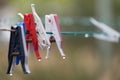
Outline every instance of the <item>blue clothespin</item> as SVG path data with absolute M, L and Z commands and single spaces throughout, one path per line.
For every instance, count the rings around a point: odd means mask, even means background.
M 22 27 L 24 30 L 24 38 L 26 34 L 26 31 L 24 22 L 19 22 L 16 24 L 18 27 Z M 18 65 L 20 60 L 20 57 L 18 55 L 16 58 L 16 65 Z M 26 38 L 25 39 L 26 41 Z
M 24 22 L 19 22 L 16 24 L 18 27 L 20 27 L 18 26 L 23 27 L 25 36 L 26 34 L 26 30 Z
M 14 66 L 16 62 L 16 59 L 18 59 L 18 65 L 20 60 L 21 61 L 21 65 L 24 73 L 26 74 L 30 73 L 30 71 L 28 65 L 28 55 L 26 47 L 26 40 L 25 39 L 23 26 L 18 26 L 16 27 L 11 27 L 12 30 L 16 30 L 13 32 L 11 32 L 9 45 L 8 60 L 8 67 L 7 74 L 8 74 L 12 75 Z

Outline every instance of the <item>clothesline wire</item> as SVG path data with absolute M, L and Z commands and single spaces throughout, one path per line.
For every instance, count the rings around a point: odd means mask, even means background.
M 93 36 L 95 34 L 105 34 L 101 32 L 97 32 L 87 31 L 83 31 L 77 32 L 79 31 L 75 32 L 71 32 L 67 31 L 65 32 L 61 32 L 62 35 L 71 35 L 75 36 L 82 35 L 88 37 L 86 36 L 90 37 L 88 36 Z M 0 29 L 0 31 L 6 31 L 15 32 L 15 30 L 9 29 Z M 54 34 L 51 32 L 46 32 L 46 34 Z

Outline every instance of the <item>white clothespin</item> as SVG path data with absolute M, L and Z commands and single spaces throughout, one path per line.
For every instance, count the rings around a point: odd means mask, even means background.
M 120 35 L 119 32 L 118 32 L 107 25 L 101 22 L 99 22 L 93 18 L 90 18 L 91 23 L 92 23 L 98 28 L 103 31 L 104 34 L 94 34 L 93 36 L 98 39 L 105 40 L 111 42 L 118 42 L 119 40 Z
M 23 19 L 24 19 L 24 17 L 22 13 L 18 13 L 19 16 Z
M 48 50 L 50 47 L 50 42 L 48 38 L 47 39 L 47 35 L 44 27 L 40 18 L 36 12 L 34 6 L 34 4 L 31 4 L 32 11 L 36 25 L 37 37 L 38 37 L 39 45 L 41 48 L 45 48 L 45 46 Z
M 49 39 L 54 37 L 55 40 L 61 55 L 63 58 L 64 59 L 65 59 L 65 55 L 62 48 L 62 38 L 59 25 L 58 20 L 58 18 L 57 14 L 52 14 L 48 15 L 45 15 L 45 30 L 48 32 L 52 32 L 52 34 L 48 34 L 47 36 Z M 49 53 L 47 53 L 46 58 L 50 57 L 49 56 Z

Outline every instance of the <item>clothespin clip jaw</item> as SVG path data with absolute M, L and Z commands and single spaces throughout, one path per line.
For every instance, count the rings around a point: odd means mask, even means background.
M 48 39 L 52 40 L 51 39 L 51 38 L 54 39 L 55 39 L 55 41 L 59 50 L 61 55 L 63 58 L 64 59 L 65 59 L 65 55 L 62 48 L 62 38 L 59 25 L 58 21 L 58 17 L 57 14 L 51 14 L 49 15 L 45 15 L 45 28 L 46 32 L 50 32 L 53 34 L 49 34 L 47 35 Z M 49 56 L 49 53 L 47 53 L 46 58 L 50 57 Z
M 42 49 L 46 47 L 47 49 L 50 48 L 50 43 L 48 37 L 47 39 L 47 35 L 41 20 L 37 13 L 36 12 L 34 5 L 35 4 L 31 4 L 32 14 L 33 12 L 34 19 L 36 26 L 37 35 L 38 39 L 39 45 L 41 48 Z
M 112 42 L 118 42 L 119 40 L 120 35 L 119 32 L 118 32 L 107 25 L 101 22 L 99 22 L 93 18 L 90 18 L 91 23 L 101 30 L 102 30 L 103 34 L 94 34 L 93 36 L 98 39 L 107 41 Z

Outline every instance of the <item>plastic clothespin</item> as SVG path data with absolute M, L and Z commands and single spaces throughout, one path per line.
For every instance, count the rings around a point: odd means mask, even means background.
M 19 16 L 23 19 L 24 19 L 24 17 L 22 13 L 18 13 Z
M 57 45 L 61 55 L 63 58 L 64 59 L 65 59 L 65 55 L 62 48 L 62 38 L 59 25 L 58 18 L 57 14 L 52 14 L 48 15 L 45 15 L 45 28 L 46 32 L 50 32 L 53 34 L 49 34 L 46 36 L 50 39 L 51 43 L 55 41 Z M 47 59 L 49 56 L 49 50 L 46 56 Z
M 26 31 L 25 26 L 23 22 L 19 22 L 15 25 L 22 28 L 23 28 L 24 32 L 23 31 L 24 35 L 23 34 L 24 38 L 23 40 L 25 39 L 25 43 L 24 41 L 23 42 L 26 46 Z M 16 58 L 16 63 L 18 66 L 20 59 L 20 57 L 18 55 Z M 24 57 L 28 57 L 28 52 L 26 51 L 27 49 L 25 45 L 24 48 L 26 55 L 25 53 L 26 56 Z
M 24 21 L 26 29 L 26 37 L 27 41 L 29 39 L 31 39 L 34 49 L 36 56 L 38 60 L 39 62 L 41 58 L 41 57 L 39 53 L 38 46 L 38 41 L 36 32 L 36 28 L 35 30 L 36 26 L 34 20 L 33 14 L 31 13 L 28 13 L 24 14 Z M 28 41 L 27 44 L 26 43 L 27 46 L 27 50 L 28 48 Z
M 28 61 L 27 50 L 25 47 L 26 47 L 25 41 L 24 30 L 22 27 L 17 27 L 19 26 L 15 27 L 11 27 L 12 30 L 16 30 L 13 32 L 11 32 L 9 45 L 8 60 L 8 66 L 7 75 L 8 73 L 11 77 L 12 76 L 14 67 L 16 62 L 16 58 L 19 57 L 20 59 L 22 68 L 24 73 L 26 74 L 30 73 L 30 72 L 27 61 Z
M 120 35 L 119 32 L 118 32 L 107 25 L 101 22 L 99 22 L 93 18 L 90 18 L 91 23 L 95 25 L 95 26 L 101 30 L 103 30 L 101 31 L 105 34 L 94 34 L 93 36 L 98 39 L 107 41 L 112 42 L 118 42 L 119 40 Z
M 47 35 L 44 27 L 40 18 L 36 12 L 35 7 L 34 9 L 34 4 L 31 4 L 32 11 L 34 18 L 35 21 L 37 34 L 39 45 L 42 49 L 45 48 L 47 48 L 47 51 L 50 47 L 50 42 L 48 38 L 47 39 Z

